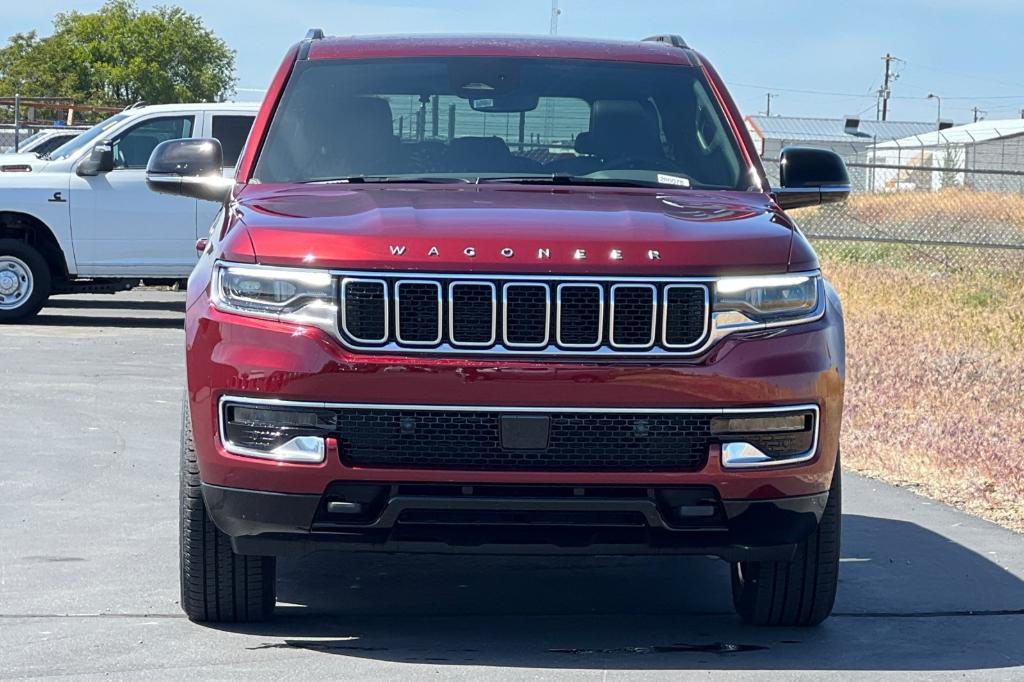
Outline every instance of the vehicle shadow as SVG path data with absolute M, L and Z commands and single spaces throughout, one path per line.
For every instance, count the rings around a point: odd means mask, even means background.
M 77 296 L 70 298 L 51 298 L 39 314 L 20 324 L 36 326 L 117 328 L 182 328 L 185 308 L 184 296 L 167 293 L 159 298 L 151 300 L 128 300 L 115 296 Z
M 839 599 L 834 616 L 818 629 L 760 628 L 743 625 L 732 612 L 726 564 L 702 557 L 573 558 L 316 554 L 280 564 L 278 617 L 270 623 L 222 628 L 268 638 L 252 648 L 292 648 L 385 661 L 526 668 L 618 669 L 937 670 L 981 669 L 1024 665 L 1024 582 L 988 559 L 914 523 L 848 514 L 844 519 L 844 552 Z
M 179 298 L 174 300 L 125 300 L 114 297 L 100 299 L 64 298 L 52 298 L 47 301 L 45 308 L 73 309 L 91 309 L 144 310 L 179 312 L 183 313 L 185 309 L 185 301 L 183 295 Z
M 184 322 L 182 317 L 135 317 L 129 316 L 123 317 L 88 315 L 57 315 L 41 313 L 32 319 L 19 323 L 24 326 L 81 327 L 110 328 L 183 328 Z

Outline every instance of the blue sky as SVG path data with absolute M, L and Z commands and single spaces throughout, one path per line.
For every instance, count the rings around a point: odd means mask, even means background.
M 815 1 L 667 0 L 561 0 L 560 35 L 634 39 L 654 33 L 679 33 L 717 65 L 744 114 L 763 111 L 767 92 L 775 93 L 772 112 L 787 115 L 836 116 L 859 113 L 868 119 L 875 116 L 875 92 L 880 84 L 883 67 L 881 56 L 888 52 L 904 60 L 895 64 L 899 74 L 890 103 L 890 120 L 935 120 L 937 101 L 925 99 L 929 91 L 941 96 L 942 117 L 964 122 L 974 118 L 970 107 L 979 106 L 987 119 L 1018 118 L 1024 105 L 1024 81 L 1018 49 L 1024 24 L 1024 3 L 1019 0 L 823 0 Z M 199 16 L 237 51 L 238 99 L 256 99 L 260 95 L 245 89 L 264 89 L 285 50 L 313 25 L 333 34 L 435 32 L 548 33 L 551 0 L 245 0 L 176 0 L 178 4 Z M 53 14 L 71 8 L 86 12 L 101 6 L 102 0 L 36 0 L 10 3 L 3 11 L 2 35 L 34 29 L 48 35 Z M 138 5 L 173 4 L 173 0 L 156 3 L 140 0 Z

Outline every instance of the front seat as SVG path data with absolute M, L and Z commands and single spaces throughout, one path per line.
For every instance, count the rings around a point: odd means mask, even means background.
M 314 143 L 313 156 L 310 165 L 315 171 L 313 175 L 319 177 L 343 177 L 353 175 L 374 175 L 401 172 L 397 166 L 400 149 L 400 143 L 393 133 L 393 122 L 391 109 L 388 100 L 379 97 L 365 96 L 349 96 L 340 99 L 330 107 L 331 115 L 320 117 L 317 123 L 321 130 L 305 130 L 305 136 Z
M 445 165 L 450 172 L 463 173 L 498 172 L 498 173 L 543 172 L 543 166 L 539 163 L 527 158 L 513 155 L 507 144 L 501 137 L 466 136 L 453 139 L 450 144 L 445 157 Z
M 665 154 L 659 133 L 658 123 L 655 113 L 636 100 L 597 100 L 592 104 L 591 115 L 591 129 L 587 141 L 589 153 L 599 157 L 606 161 L 629 158 L 664 158 Z

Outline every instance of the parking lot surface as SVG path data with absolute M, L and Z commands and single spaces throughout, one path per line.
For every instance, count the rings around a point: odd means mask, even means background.
M 136 291 L 114 296 L 74 296 L 55 299 L 32 324 L 0 328 L 0 678 L 41 676 L 277 679 L 290 677 L 384 679 L 411 676 L 441 679 L 644 679 L 673 677 L 874 679 L 886 671 L 923 677 L 1024 678 L 1024 537 L 894 487 L 848 474 L 844 480 L 843 560 L 836 614 L 817 630 L 744 627 L 732 613 L 726 564 L 706 558 L 497 558 L 316 555 L 281 562 L 277 620 L 250 626 L 202 626 L 185 620 L 178 606 L 177 505 L 178 434 L 183 377 L 182 292 Z

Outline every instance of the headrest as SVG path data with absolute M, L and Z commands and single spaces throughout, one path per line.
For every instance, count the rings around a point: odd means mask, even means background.
M 360 96 L 342 98 L 336 106 L 337 119 L 339 127 L 349 134 L 345 136 L 378 138 L 393 135 L 393 122 L 391 109 L 388 100 L 379 97 Z

